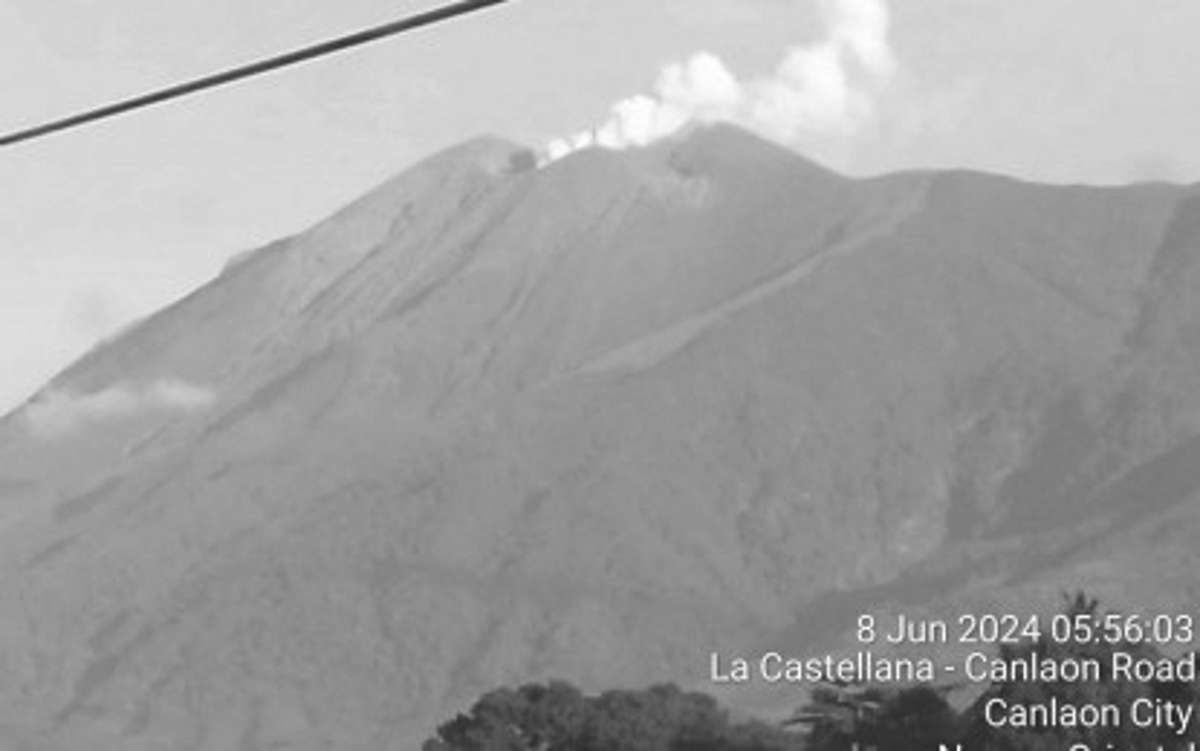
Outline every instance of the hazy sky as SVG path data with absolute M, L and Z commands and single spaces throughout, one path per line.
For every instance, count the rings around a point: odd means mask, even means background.
M 760 0 L 516 0 L 480 15 L 70 133 L 0 151 L 0 412 L 13 406 L 94 341 L 212 278 L 228 255 L 303 228 L 438 147 L 488 131 L 536 146 L 608 121 L 611 133 L 667 122 L 682 109 L 738 119 L 844 172 L 867 174 L 905 167 L 972 167 L 1054 182 L 1110 183 L 1144 179 L 1200 181 L 1200 1 L 1186 0 L 890 0 Z M 170 0 L 0 0 L 0 130 L 10 130 L 431 6 L 412 0 Z M 609 118 L 612 104 L 640 93 L 650 95 Z

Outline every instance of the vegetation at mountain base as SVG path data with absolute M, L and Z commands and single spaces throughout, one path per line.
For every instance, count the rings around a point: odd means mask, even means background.
M 811 702 L 798 713 L 811 719 L 811 729 L 806 734 L 756 721 L 735 721 L 711 696 L 665 684 L 642 690 L 616 690 L 589 697 L 568 683 L 556 682 L 495 690 L 480 698 L 470 710 L 439 727 L 436 736 L 425 743 L 422 751 L 768 751 L 778 750 L 843 751 L 858 749 L 881 751 L 931 751 L 960 744 L 969 751 L 1048 751 L 1083 744 L 1090 748 L 1167 751 L 1186 748 L 1200 737 L 1194 726 L 1181 733 L 1170 727 L 1139 728 L 1128 722 L 1114 727 L 995 727 L 987 722 L 984 709 L 987 702 L 1000 698 L 1010 705 L 1058 703 L 1073 706 L 1115 704 L 1125 710 L 1138 698 L 1194 706 L 1200 699 L 1196 684 L 1165 680 L 1134 683 L 1116 680 L 1107 669 L 1099 682 L 994 681 L 968 708 L 958 713 L 947 700 L 943 687 L 922 685 L 899 688 L 879 686 L 845 687 L 821 686 L 814 689 Z M 1046 634 L 1021 644 L 1001 646 L 1000 657 L 1015 661 L 1036 653 L 1045 661 L 1096 659 L 1108 666 L 1111 655 L 1119 651 L 1151 659 L 1163 657 L 1153 645 L 1117 640 L 1056 640 Z M 1103 618 L 1098 601 L 1081 592 L 1065 598 L 1065 616 Z
M 522 751 L 529 748 L 544 751 L 605 751 L 613 749 L 644 751 L 667 749 L 674 751 L 715 751 L 720 748 L 753 751 L 791 751 L 806 748 L 801 737 L 761 722 L 733 722 L 728 714 L 714 699 L 700 692 L 686 692 L 669 683 L 639 691 L 613 690 L 589 698 L 568 683 L 552 682 L 546 685 L 530 684 L 517 689 L 499 689 L 484 695 L 468 712 L 440 726 L 436 737 L 425 742 L 423 751 Z
M 900 689 L 869 687 L 855 693 L 821 687 L 814 691 L 813 702 L 805 709 L 811 714 L 822 717 L 813 724 L 806 748 L 824 751 L 849 751 L 855 748 L 873 748 L 877 751 L 907 751 L 911 749 L 937 749 L 939 744 L 956 741 L 962 736 L 962 721 L 938 688 L 924 685 Z

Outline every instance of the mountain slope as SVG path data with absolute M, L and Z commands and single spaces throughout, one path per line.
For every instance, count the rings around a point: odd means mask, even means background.
M 999 577 L 1018 597 L 1110 547 L 1103 529 L 1068 536 L 1083 508 L 1102 508 L 1115 519 L 1139 507 L 1111 484 L 1172 451 L 1190 451 L 1196 416 L 1191 261 L 1197 249 L 1194 190 L 1167 187 L 1051 188 L 971 173 L 910 173 L 869 180 L 845 179 L 736 129 L 717 125 L 631 153 L 584 151 L 537 171 L 519 147 L 485 138 L 433 158 L 308 232 L 243 258 L 209 286 L 88 355 L 0 425 L 0 490 L 5 500 L 0 587 L 0 719 L 31 742 L 97 748 L 385 748 L 428 733 L 434 722 L 495 684 L 558 676 L 592 687 L 701 678 L 710 652 L 791 634 L 803 647 L 839 627 L 810 621 L 816 604 L 856 593 L 936 600 L 919 586 L 953 559 L 959 578 L 936 595 L 970 594 L 971 574 Z M 1192 485 L 1137 485 L 1137 492 L 1172 496 L 1138 519 L 1188 512 Z M 1131 530 L 1120 539 L 1135 570 L 1146 541 Z

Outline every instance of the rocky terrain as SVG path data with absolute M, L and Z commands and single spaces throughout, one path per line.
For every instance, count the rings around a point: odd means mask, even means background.
M 452 712 L 492 686 L 560 676 L 588 689 L 704 679 L 710 651 L 780 644 L 795 652 L 835 644 L 860 609 L 1034 607 L 1082 585 L 1121 608 L 1171 612 L 1200 603 L 1194 545 L 1200 514 L 1200 188 L 1152 184 L 1115 188 L 1036 185 L 974 172 L 917 172 L 850 180 L 729 126 L 707 126 L 639 151 L 584 150 L 541 169 L 524 147 L 485 137 L 432 157 L 310 230 L 237 258 L 214 282 L 93 350 L 0 423 L 0 745 L 12 749 L 406 749 Z

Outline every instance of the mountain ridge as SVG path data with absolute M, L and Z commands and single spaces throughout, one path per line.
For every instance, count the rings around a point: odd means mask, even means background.
M 3 717 L 49 748 L 88 737 L 94 748 L 376 747 L 428 734 L 433 724 L 494 685 L 559 676 L 593 688 L 666 679 L 702 684 L 709 652 L 781 641 L 799 650 L 837 636 L 839 622 L 814 620 L 812 608 L 904 602 L 945 609 L 987 594 L 1020 602 L 1097 558 L 1104 516 L 1091 537 L 1069 531 L 1092 502 L 1121 518 L 1131 503 L 1111 486 L 1163 499 L 1122 541 L 1122 557 L 1135 563 L 1158 519 L 1191 525 L 1191 483 L 1117 482 L 1145 465 L 1169 468 L 1173 450 L 1188 458 L 1200 421 L 1189 296 L 1194 209 L 1189 188 L 1073 189 L 956 172 L 847 179 L 730 126 L 717 126 L 631 153 L 585 150 L 538 170 L 526 148 L 488 137 L 429 159 L 309 230 L 245 258 L 204 288 L 67 368 L 41 395 L 0 422 L 0 615 Z M 1092 565 L 1090 577 L 1124 596 L 1186 602 L 1186 589 L 1167 583 L 1160 594 L 1122 589 L 1120 572 Z M 1179 540 L 1144 560 L 1188 559 Z M 930 589 L 940 570 L 962 566 L 951 586 Z

